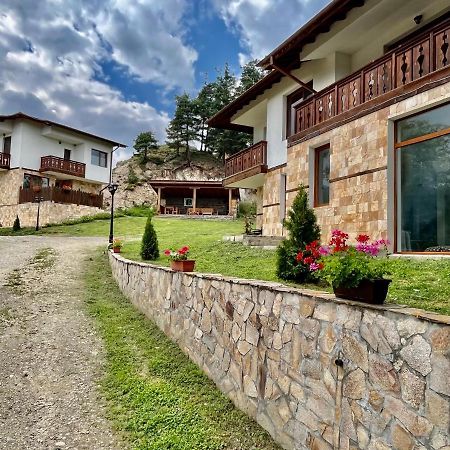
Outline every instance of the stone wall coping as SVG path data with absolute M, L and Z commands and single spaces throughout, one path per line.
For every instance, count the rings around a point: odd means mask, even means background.
M 450 316 L 431 312 L 416 308 L 411 308 L 404 305 L 390 304 L 376 305 L 337 298 L 334 294 L 330 294 L 325 292 L 292 287 L 278 282 L 250 279 L 243 279 L 236 277 L 226 276 L 219 274 L 215 274 L 192 272 L 179 272 L 184 275 L 190 277 L 222 282 L 228 282 L 232 284 L 249 286 L 259 288 L 263 288 L 273 292 L 296 294 L 304 297 L 311 298 L 317 301 L 348 305 L 362 309 L 378 310 L 410 316 L 430 322 L 439 324 L 450 325 Z M 151 268 L 173 273 L 174 271 L 168 267 L 126 259 L 119 254 L 115 253 L 110 250 L 111 255 L 119 261 L 127 265 L 131 265 L 146 268 Z

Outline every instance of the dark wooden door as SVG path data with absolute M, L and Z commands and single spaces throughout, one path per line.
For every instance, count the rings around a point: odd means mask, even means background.
M 71 158 L 71 150 L 69 149 L 64 149 L 64 160 L 70 160 Z
M 4 137 L 3 142 L 3 153 L 8 154 L 10 154 L 11 146 L 11 136 L 6 136 L 8 137 Z

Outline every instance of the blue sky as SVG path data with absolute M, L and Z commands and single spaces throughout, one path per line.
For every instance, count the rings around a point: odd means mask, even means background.
M 194 95 L 205 79 L 214 79 L 217 70 L 227 62 L 235 73 L 239 74 L 241 64 L 253 58 L 261 58 L 302 25 L 326 4 L 328 0 L 39 0 L 1 0 L 0 9 L 0 113 L 5 114 L 20 111 L 43 118 L 57 121 L 131 145 L 139 131 L 153 130 L 161 142 L 165 137 L 165 129 L 173 112 L 173 96 L 185 91 Z M 120 159 L 130 155 L 130 150 L 119 153 Z

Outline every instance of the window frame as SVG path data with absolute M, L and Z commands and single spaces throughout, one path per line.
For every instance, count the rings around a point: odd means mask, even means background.
M 295 134 L 295 106 L 299 105 L 309 98 L 313 94 L 305 88 L 301 87 L 286 96 L 286 108 L 285 112 L 286 122 L 285 127 L 286 139 Z M 306 83 L 307 86 L 313 88 L 313 80 Z
M 324 203 L 319 203 L 319 185 L 320 187 L 319 180 L 320 180 L 319 173 L 319 162 L 320 154 L 324 151 L 328 150 L 329 154 L 329 160 L 331 156 L 331 148 L 329 143 L 328 143 L 314 149 L 314 207 L 328 206 L 330 203 L 330 188 L 329 191 L 329 195 L 328 202 Z M 330 172 L 328 174 L 328 181 L 330 180 L 329 176 Z M 331 165 L 329 162 L 330 168 L 331 170 Z
M 450 102 L 445 102 L 417 112 L 416 112 L 400 118 L 394 121 L 394 143 L 393 147 L 394 155 L 393 161 L 394 167 L 394 243 L 394 253 L 414 255 L 414 254 L 423 255 L 429 254 L 432 255 L 450 255 L 450 252 L 426 252 L 402 250 L 399 241 L 399 226 L 400 222 L 399 217 L 400 196 L 401 196 L 399 180 L 399 175 L 398 152 L 404 147 L 434 139 L 443 136 L 450 134 L 450 128 L 448 128 L 419 136 L 403 141 L 399 141 L 398 136 L 398 123 L 405 119 L 420 115 L 432 110 L 448 105 Z
M 183 202 L 185 207 L 193 207 L 193 198 L 191 197 L 186 197 L 185 199 L 184 197 L 184 202 Z
M 98 166 L 96 167 L 108 168 L 108 153 L 94 148 L 91 148 L 91 165 Z M 98 154 L 98 164 L 93 162 L 94 151 L 95 152 Z M 101 156 L 104 155 L 105 161 L 105 165 L 102 165 L 101 162 Z

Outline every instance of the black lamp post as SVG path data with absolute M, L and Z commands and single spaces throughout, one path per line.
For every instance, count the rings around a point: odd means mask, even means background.
M 113 242 L 114 219 L 114 196 L 118 188 L 118 184 L 116 183 L 110 183 L 107 187 L 111 195 L 111 211 L 110 224 L 109 243 L 112 244 Z
M 41 196 L 40 195 L 36 196 L 34 200 L 38 203 L 37 215 L 36 220 L 36 224 L 35 231 L 39 231 L 39 227 L 40 211 L 40 203 L 45 199 Z

